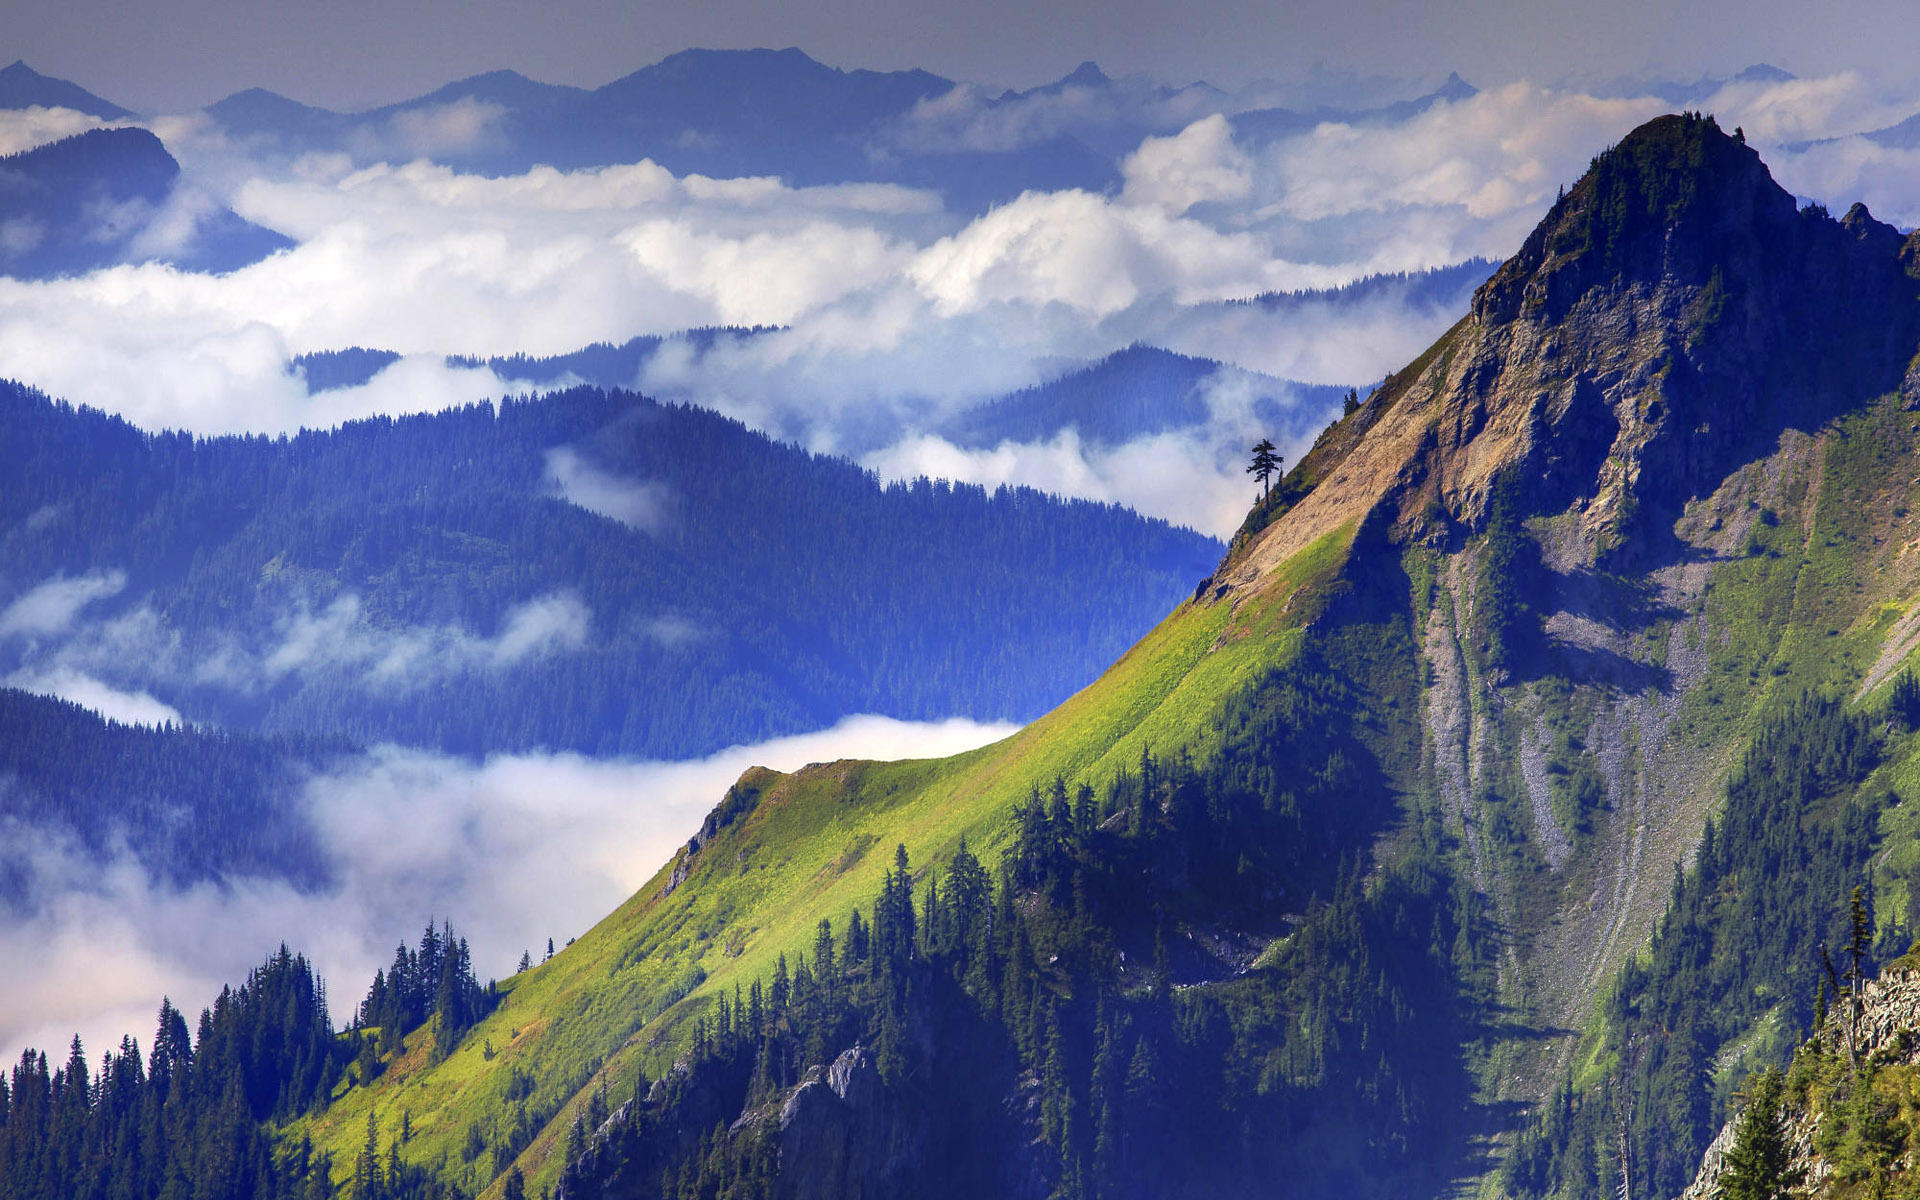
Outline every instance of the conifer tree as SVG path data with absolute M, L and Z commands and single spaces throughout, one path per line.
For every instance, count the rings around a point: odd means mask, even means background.
M 1792 1169 L 1780 1108 L 1784 1081 L 1777 1069 L 1770 1068 L 1756 1074 L 1747 1086 L 1747 1103 L 1736 1128 L 1734 1144 L 1727 1153 L 1725 1169 L 1720 1182 L 1722 1200 L 1783 1200 L 1800 1181 L 1800 1173 Z
M 1254 475 L 1262 488 L 1262 503 L 1270 497 L 1270 480 L 1280 469 L 1284 461 L 1273 441 L 1263 437 L 1252 449 L 1250 462 L 1246 469 L 1247 473 Z
M 378 1151 L 378 1131 L 375 1112 L 370 1108 L 367 1115 L 365 1139 L 356 1163 L 352 1184 L 351 1200 L 381 1200 L 385 1190 L 383 1174 Z

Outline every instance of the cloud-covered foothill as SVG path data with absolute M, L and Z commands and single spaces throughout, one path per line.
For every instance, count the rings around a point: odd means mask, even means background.
M 310 822 L 330 869 L 328 885 L 312 889 L 257 875 L 183 884 L 158 879 L 130 850 L 101 857 L 60 830 L 0 819 L 0 862 L 23 895 L 16 909 L 1 901 L 0 1058 L 13 1059 L 26 1046 L 61 1047 L 77 1032 L 91 1051 L 115 1046 L 126 1033 L 145 1039 L 163 994 L 187 1009 L 205 1003 L 284 940 L 312 958 L 332 988 L 336 1018 L 347 1012 L 397 943 L 433 919 L 450 919 L 471 941 L 481 977 L 509 975 L 521 952 L 576 937 L 645 882 L 743 771 L 758 764 L 785 770 L 833 759 L 926 757 L 956 753 L 1009 735 L 1015 727 L 958 720 L 916 723 L 862 715 L 819 731 L 678 762 L 594 759 L 570 754 L 501 755 L 475 760 L 388 745 L 350 756 L 309 777 L 282 801 Z

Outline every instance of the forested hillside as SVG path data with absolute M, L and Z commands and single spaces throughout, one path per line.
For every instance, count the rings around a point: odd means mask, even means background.
M 512 1120 L 508 1078 L 584 1079 L 537 1137 L 446 1175 L 467 1187 L 558 1186 L 568 1195 L 832 1195 L 891 1189 L 1075 1196 L 1221 1194 L 1285 1178 L 1288 1195 L 1599 1194 L 1631 1170 L 1637 1193 L 1682 1187 L 1744 1072 L 1784 1054 L 1812 1014 L 1818 942 L 1842 936 L 1850 887 L 1871 884 L 1883 946 L 1911 925 L 1913 720 L 1904 675 L 1920 572 L 1898 532 L 1920 462 L 1910 361 L 1920 340 L 1917 244 L 1863 213 L 1799 212 L 1740 139 L 1693 115 L 1658 120 L 1602 156 L 1436 347 L 1354 404 L 1252 514 L 1227 559 L 1175 613 L 1092 686 L 1006 742 L 949 761 L 750 773 L 658 877 L 577 944 L 513 985 L 473 1034 L 502 1058 L 395 1074 L 297 1127 L 338 1148 L 406 1109 L 447 1111 L 412 1125 L 423 1157 Z M 560 1032 L 539 1022 L 558 1012 L 595 1013 Z
M 0 826 L 9 832 L 0 842 L 0 903 L 28 905 L 31 861 L 49 835 L 67 835 L 99 859 L 124 850 L 156 878 L 178 885 L 269 875 L 307 888 L 325 881 L 329 869 L 303 811 L 291 802 L 306 770 L 320 768 L 352 748 L 341 742 L 310 738 L 247 736 L 193 727 L 147 728 L 109 722 L 79 705 L 0 687 Z
M 773 442 L 715 414 L 592 389 L 274 439 L 156 434 L 10 386 L 0 388 L 0 469 L 13 483 L 0 498 L 0 570 L 18 619 L 0 622 L 0 666 L 29 681 L 68 671 L 157 697 L 189 718 L 233 729 L 333 733 L 479 753 L 534 746 L 676 757 L 826 725 L 849 713 L 1025 719 L 1072 693 L 1181 597 L 1218 556 L 1217 542 L 1108 506 L 939 483 L 883 486 L 859 468 Z M 28 619 L 44 600 L 58 616 Z

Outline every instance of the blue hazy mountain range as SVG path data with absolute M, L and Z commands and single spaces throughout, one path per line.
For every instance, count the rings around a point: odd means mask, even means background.
M 134 113 L 99 97 L 74 83 L 40 74 L 20 60 L 0 70 L 0 109 L 22 109 L 35 107 L 68 109 L 109 121 L 131 118 Z
M 90 678 L 232 730 L 318 733 L 475 753 L 541 747 L 656 757 L 684 756 L 822 727 L 861 711 L 911 718 L 1030 719 L 1080 688 L 1177 603 L 1220 557 L 1220 542 L 1110 505 L 940 483 L 884 485 L 858 466 L 778 443 L 708 411 L 581 387 L 543 398 L 402 418 L 376 418 L 290 438 L 159 435 L 8 383 L 0 394 L 0 612 L 0 678 Z
M 243 91 L 209 106 L 206 112 L 230 134 L 268 152 L 344 151 L 362 157 L 414 152 L 468 171 L 490 174 L 519 173 L 537 164 L 573 169 L 650 159 L 678 173 L 725 177 L 776 175 L 799 186 L 855 181 L 885 182 L 938 190 L 956 211 L 975 212 L 1028 191 L 1079 188 L 1103 193 L 1119 185 L 1118 161 L 1148 135 L 1176 132 L 1196 112 L 1230 107 L 1226 94 L 1202 82 L 1175 89 L 1112 79 L 1088 62 L 1052 85 L 994 95 L 955 92 L 956 82 L 921 70 L 882 72 L 828 67 L 798 50 L 684 51 L 593 90 L 538 83 L 512 71 L 496 71 L 452 83 L 413 100 L 349 115 L 309 106 L 261 89 Z M 1051 117 L 1016 136 L 986 137 L 955 131 L 915 111 L 929 102 L 963 98 L 983 115 L 1057 99 L 1072 88 L 1087 102 L 1055 107 Z M 1293 132 L 1324 120 L 1401 119 L 1443 100 L 1471 96 L 1474 90 L 1455 76 L 1436 92 L 1374 110 L 1263 110 L 1242 114 L 1254 139 Z M 482 106 L 490 120 L 466 143 L 432 147 L 400 136 L 410 118 L 424 118 L 457 105 Z
M 247 265 L 293 243 L 282 235 L 250 223 L 221 205 L 192 205 L 190 222 L 164 222 L 168 232 L 177 225 L 185 235 L 160 237 L 160 222 L 171 206 L 184 202 L 179 165 L 153 133 L 141 128 L 117 127 L 93 130 L 0 159 L 0 223 L 8 234 L 0 240 L 0 273 L 22 278 L 42 278 L 79 273 L 126 262 L 165 261 L 189 270 L 219 273 Z
M 1211 359 L 1138 343 L 1097 360 L 1067 365 L 1046 381 L 1002 396 L 986 398 L 942 422 L 934 432 L 963 447 L 1049 440 L 1071 427 L 1089 444 L 1104 446 L 1202 424 L 1208 419 L 1203 389 L 1227 371 L 1252 393 L 1253 412 L 1275 431 L 1290 429 L 1306 414 L 1316 423 L 1333 410 L 1349 385 L 1310 384 L 1241 370 Z M 488 368 L 504 382 L 556 386 L 583 384 L 610 390 L 639 387 L 646 362 L 667 342 L 678 342 L 702 355 L 720 338 L 751 338 L 774 329 L 701 328 L 663 336 L 639 336 L 619 344 L 597 343 L 558 356 L 449 356 L 448 365 Z M 1263 294 L 1222 305 L 1256 307 L 1268 314 L 1285 315 L 1313 308 L 1337 311 L 1380 302 L 1417 314 L 1461 310 L 1498 264 L 1486 259 L 1472 259 L 1428 271 L 1370 276 L 1337 288 Z M 402 356 L 384 348 L 351 347 L 300 355 L 291 362 L 312 394 L 363 385 Z M 892 428 L 846 431 L 855 447 L 873 449 L 903 431 Z
M 1208 389 L 1230 381 L 1247 393 L 1251 413 L 1272 433 L 1299 434 L 1320 426 L 1336 408 L 1347 386 L 1300 383 L 1246 371 L 1218 361 L 1137 343 L 1094 361 L 1072 365 L 1046 381 L 976 403 L 928 430 L 963 448 L 989 448 L 1005 442 L 1047 442 L 1072 429 L 1089 446 L 1111 448 L 1139 438 L 1205 426 L 1209 420 Z M 756 337 L 757 330 L 701 329 L 664 337 L 639 337 L 617 345 L 602 343 L 554 357 L 448 357 L 450 366 L 485 366 L 505 382 L 557 387 L 583 384 L 608 389 L 633 388 L 648 359 L 667 342 L 691 343 L 698 354 L 720 337 Z M 392 351 L 357 348 L 300 355 L 292 362 L 313 393 L 364 384 L 401 357 Z M 889 411 L 866 425 L 844 422 L 836 427 L 839 443 L 851 453 L 875 450 L 908 432 Z
M 1108 449 L 1143 437 L 1206 425 L 1210 417 L 1207 389 L 1228 379 L 1248 390 L 1249 407 L 1263 427 L 1274 432 L 1306 432 L 1290 428 L 1304 415 L 1313 427 L 1323 424 L 1347 389 L 1341 386 L 1296 383 L 1231 368 L 1210 359 L 1179 354 L 1148 345 L 1134 345 L 1048 381 L 973 407 L 943 424 L 939 431 L 947 440 L 964 447 L 987 448 L 1006 442 L 1045 442 L 1072 428 L 1086 445 Z
M 254 87 L 226 97 L 204 110 L 222 130 L 258 154 L 289 156 L 318 151 L 347 153 L 357 161 L 424 157 L 466 171 L 492 175 L 520 173 L 542 164 L 565 170 L 652 160 L 677 173 L 727 177 L 774 175 L 796 186 L 849 182 L 884 182 L 936 190 L 957 213 L 976 213 L 1028 190 L 1114 191 L 1120 183 L 1119 162 L 1148 136 L 1171 134 L 1205 112 L 1227 112 L 1241 144 L 1255 147 L 1330 122 L 1392 124 L 1477 94 L 1457 73 L 1427 93 L 1373 106 L 1246 107 L 1231 94 L 1202 81 L 1178 87 L 1110 77 L 1089 61 L 1050 85 L 993 94 L 923 70 L 882 71 L 837 69 L 790 49 L 684 50 L 595 89 L 549 84 L 503 69 L 455 81 L 415 98 L 359 112 L 336 112 Z M 16 63 L 0 73 L 0 108 L 58 105 L 113 120 L 133 114 L 79 87 Z M 1661 96 L 1676 105 L 1699 100 L 1729 83 L 1790 81 L 1794 76 L 1766 63 L 1732 75 L 1691 81 L 1613 81 L 1600 91 Z M 1872 136 L 1890 146 L 1920 142 L 1920 126 L 1911 121 Z M 436 131 L 437 119 L 460 110 L 465 118 Z

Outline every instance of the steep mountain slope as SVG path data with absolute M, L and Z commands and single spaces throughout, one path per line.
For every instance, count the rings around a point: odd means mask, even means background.
M 1804 1018 L 1802 976 L 1770 968 L 1845 917 L 1844 887 L 1874 871 L 1887 928 L 1913 924 L 1915 743 L 1883 705 L 1917 645 L 1920 563 L 1907 518 L 1920 457 L 1920 242 L 1854 212 L 1799 211 L 1740 140 L 1691 114 L 1655 120 L 1598 158 L 1446 336 L 1334 426 L 1250 518 L 1219 569 L 1099 680 L 1007 741 L 951 760 L 748 773 L 650 885 L 557 958 L 505 983 L 502 1001 L 443 1062 L 412 1047 L 286 1132 L 350 1156 L 372 1137 L 458 1186 L 500 1195 L 514 1179 L 612 1198 L 727 1181 L 740 1194 L 1219 1195 L 1277 1187 L 1292 1195 L 1599 1194 L 1614 1182 L 1596 1140 L 1618 1122 L 1638 1186 L 1673 1194 L 1690 1178 L 1741 1067 L 1777 1058 Z M 1009 1173 L 988 1180 L 947 1173 L 956 1128 Z
M 97 129 L 0 159 L 0 224 L 8 232 L 0 241 L 0 273 L 22 278 L 48 278 L 128 262 L 163 261 L 191 270 L 219 272 L 237 269 L 293 244 L 285 236 L 247 222 L 226 208 L 179 210 L 184 220 L 166 220 L 169 205 L 179 203 L 179 166 L 155 135 L 139 128 Z
M 533 746 L 651 757 L 685 756 L 826 726 L 851 713 L 875 711 L 906 718 L 1026 718 L 1055 703 L 1137 637 L 1220 551 L 1218 542 L 1110 506 L 931 483 L 885 486 L 857 466 L 774 442 L 712 413 L 589 389 L 399 420 L 380 418 L 287 439 L 146 434 L 119 420 L 0 384 L 0 571 L 0 671 L 24 685 L 72 674 L 157 698 L 193 720 L 258 731 L 329 732 L 479 754 Z
M 0 70 L 0 109 L 22 109 L 31 107 L 64 108 L 109 121 L 131 118 L 134 113 L 99 97 L 72 82 L 41 74 L 19 60 Z
M 1707 1152 L 1699 1172 L 1679 1200 L 1708 1200 L 1726 1193 L 1739 1197 L 1768 1194 L 1761 1188 L 1793 1188 L 1796 1195 L 1818 1198 L 1904 1194 L 1914 1187 L 1916 1165 L 1911 1154 L 1920 1053 L 1916 1053 L 1916 1035 L 1920 1033 L 1920 960 L 1909 954 L 1890 964 L 1878 977 L 1851 984 L 1808 1039 L 1795 1050 L 1789 1069 L 1758 1073 L 1746 1082 L 1738 1119 L 1728 1121 Z

